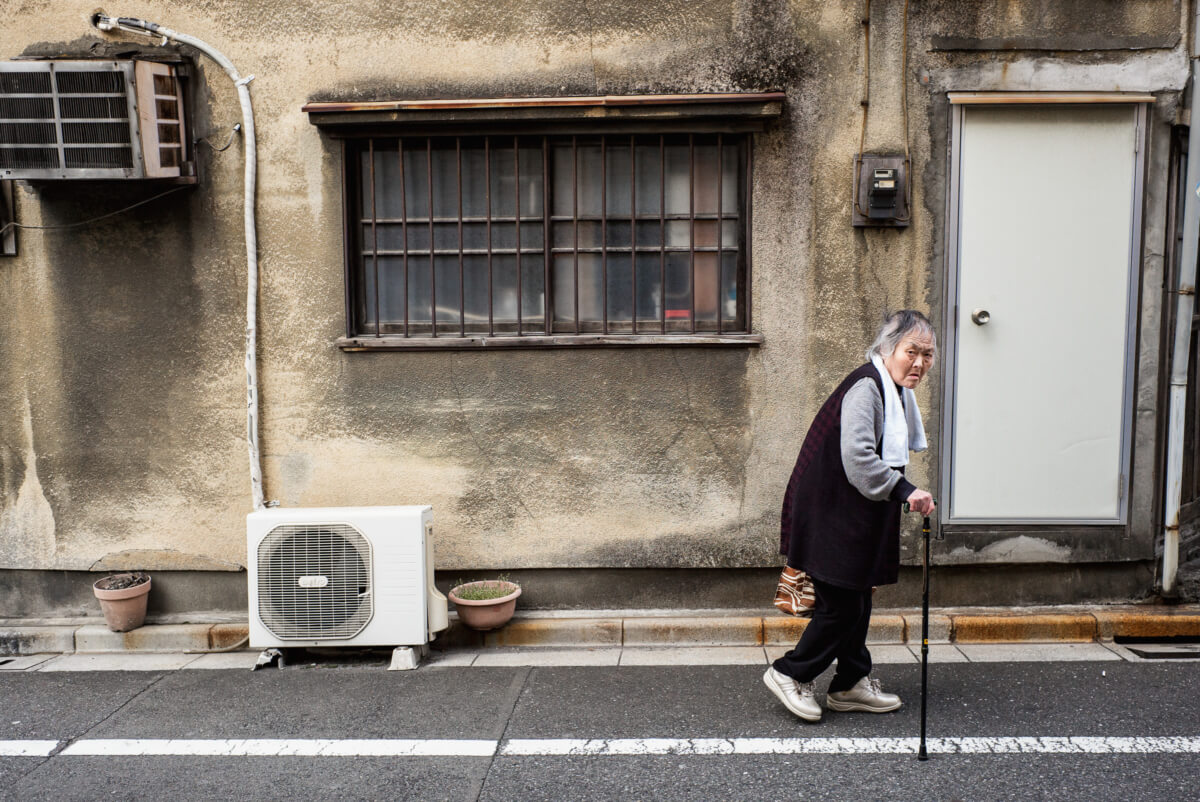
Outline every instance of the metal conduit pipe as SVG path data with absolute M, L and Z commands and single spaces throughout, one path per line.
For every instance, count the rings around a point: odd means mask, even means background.
M 1169 385 L 1167 452 L 1162 571 L 1161 583 L 1163 595 L 1170 596 L 1176 593 L 1180 545 L 1179 517 L 1181 503 L 1185 416 L 1191 325 L 1193 314 L 1198 248 L 1200 244 L 1200 122 L 1197 106 L 1197 87 L 1200 82 L 1200 60 L 1197 49 L 1200 38 L 1200 2 L 1196 2 L 1194 10 L 1190 85 L 1188 89 L 1188 102 L 1191 118 L 1189 126 L 1188 159 L 1184 205 L 1184 234 L 1176 286 L 1173 290 L 1176 304 L 1175 330 L 1172 340 L 1172 358 Z
M 254 121 L 248 84 L 255 76 L 241 77 L 231 61 L 216 49 L 199 39 L 141 19 L 109 16 L 99 12 L 92 16 L 92 25 L 101 31 L 110 32 L 116 29 L 143 35 L 161 37 L 160 45 L 175 42 L 193 47 L 216 62 L 235 83 L 242 112 L 242 130 L 244 138 L 244 221 L 247 262 L 247 288 L 245 346 L 245 367 L 247 386 L 247 430 L 252 498 L 255 511 L 265 508 L 259 446 L 256 338 L 258 271 L 255 205 L 257 163 Z

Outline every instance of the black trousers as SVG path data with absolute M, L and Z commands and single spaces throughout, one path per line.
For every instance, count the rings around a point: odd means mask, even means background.
M 851 590 L 828 584 L 814 579 L 816 602 L 811 619 L 796 647 L 773 663 L 775 669 L 799 682 L 811 682 L 836 660 L 837 669 L 829 687 L 830 693 L 848 690 L 860 679 L 870 674 L 872 663 L 866 644 L 872 605 L 872 590 Z

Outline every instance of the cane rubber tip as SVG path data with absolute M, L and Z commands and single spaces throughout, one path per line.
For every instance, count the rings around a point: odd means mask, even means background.
M 918 760 L 921 761 L 927 761 L 928 759 L 928 755 L 924 753 L 922 753 L 918 755 Z

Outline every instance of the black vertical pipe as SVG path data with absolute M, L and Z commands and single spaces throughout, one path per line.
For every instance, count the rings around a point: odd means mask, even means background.
M 521 227 L 520 187 L 519 146 L 519 138 L 515 135 L 513 139 L 514 171 L 515 223 L 516 227 L 516 261 L 517 295 L 516 299 L 517 315 L 517 336 L 522 335 L 522 260 L 520 231 Z
M 404 337 L 409 337 L 409 273 L 408 250 L 407 222 L 406 187 L 404 163 L 403 137 L 397 139 L 398 145 L 399 173 L 400 181 L 401 209 L 401 219 L 403 243 L 402 248 L 403 280 L 403 307 L 404 311 L 403 332 Z
M 434 203 L 433 190 L 432 161 L 432 137 L 427 137 L 427 175 L 428 197 L 429 231 L 429 248 L 431 288 L 431 330 L 433 338 L 437 336 L 436 274 L 435 257 Z
M 462 170 L 461 137 L 456 137 L 456 176 L 457 180 L 458 218 L 457 226 L 458 232 L 458 247 L 459 277 L 460 281 L 459 292 L 460 336 L 465 337 L 465 295 L 463 241 L 463 193 Z
M 374 302 L 375 322 L 375 337 L 381 337 L 379 285 L 378 242 L 377 231 L 376 185 L 375 177 L 374 139 L 368 141 L 369 155 L 369 180 L 371 196 L 372 261 L 373 269 Z

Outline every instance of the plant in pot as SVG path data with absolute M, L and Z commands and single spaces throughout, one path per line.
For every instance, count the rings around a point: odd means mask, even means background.
M 521 593 L 520 585 L 508 580 L 504 575 L 495 580 L 484 580 L 458 583 L 449 591 L 449 598 L 455 604 L 460 620 L 467 626 L 473 629 L 483 631 L 495 629 L 507 624 L 514 614 L 516 602 Z
M 100 604 L 107 625 L 112 631 L 123 632 L 138 628 L 144 623 L 146 613 L 148 596 L 151 586 L 151 579 L 149 575 L 141 571 L 113 574 L 97 580 L 93 585 L 93 591 Z

